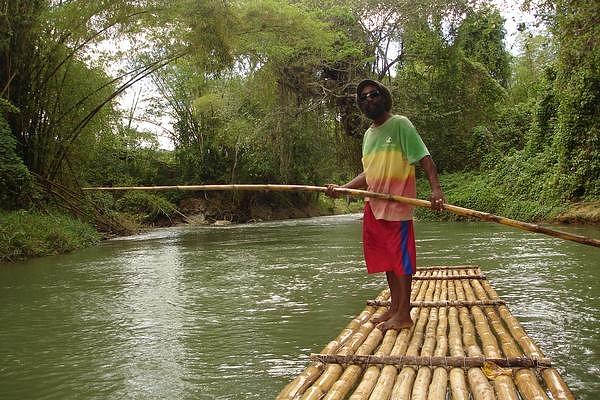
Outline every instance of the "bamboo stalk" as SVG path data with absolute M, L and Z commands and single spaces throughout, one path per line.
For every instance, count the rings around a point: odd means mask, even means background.
M 482 357 L 483 354 L 476 341 L 475 330 L 469 313 L 467 307 L 460 307 L 459 312 L 459 318 L 462 328 L 463 338 L 463 342 L 467 355 L 473 357 Z M 494 391 L 480 368 L 470 368 L 467 372 L 467 376 L 472 395 L 475 400 L 490 400 L 495 399 Z M 464 290 L 460 281 L 453 281 L 457 298 L 464 301 L 466 299 Z
M 193 185 L 129 187 L 86 187 L 81 190 L 121 191 L 130 190 L 163 191 L 175 190 L 186 191 L 256 191 L 325 192 L 328 188 L 320 186 L 298 185 L 258 184 L 232 184 L 228 185 Z M 600 247 L 600 240 L 590 238 L 548 228 L 538 225 L 461 207 L 448 204 L 444 204 L 443 209 L 461 216 L 476 218 L 484 221 L 493 222 L 536 233 L 540 233 L 566 240 L 572 241 L 591 246 Z M 430 208 L 431 204 L 429 201 L 388 194 L 372 192 L 363 190 L 340 188 L 334 188 L 335 192 L 355 197 L 365 197 L 383 199 L 421 207 Z
M 331 387 L 324 399 L 326 400 L 343 399 L 350 390 L 362 372 L 364 367 L 360 365 L 351 365 L 346 368 L 341 376 Z M 384 338 L 385 342 L 381 345 L 391 349 L 397 335 L 390 331 L 387 332 L 385 338 L 379 329 L 373 329 L 367 338 L 356 352 L 356 355 L 361 356 L 369 356 Z
M 397 377 L 391 392 L 391 400 L 408 400 L 411 396 L 415 379 L 417 374 L 416 369 L 410 366 L 404 366 L 401 370 Z M 411 341 L 406 352 L 406 356 L 413 357 L 417 357 L 425 339 L 425 333 L 430 313 L 432 309 L 428 308 L 420 308 L 420 314 L 418 324 L 416 324 Z M 425 301 L 432 301 L 435 293 L 435 282 L 431 282 L 428 286 L 425 295 Z M 441 272 L 435 271 L 431 274 L 434 276 L 440 276 Z
M 476 322 L 476 326 L 483 348 L 484 353 L 486 357 L 503 357 L 496 338 L 493 334 L 485 314 L 479 306 L 475 306 L 471 308 L 471 312 Z M 499 400 L 519 400 L 518 394 L 511 376 L 499 375 L 494 378 L 494 389 Z M 475 297 L 473 290 L 471 287 L 472 281 L 463 280 L 462 282 L 465 294 L 468 300 L 474 301 Z M 486 308 L 494 310 L 491 306 Z M 519 371 L 525 371 L 523 368 Z M 506 356 L 510 356 L 508 353 Z M 516 357 L 517 355 L 512 355 Z
M 428 400 L 445 400 L 448 386 L 448 372 L 446 367 L 438 367 L 434 369 L 428 392 Z M 439 357 L 447 355 L 448 349 L 448 339 L 447 335 L 448 325 L 448 310 L 445 306 L 438 309 L 438 323 L 436 331 L 436 347 L 433 355 Z M 447 302 L 448 294 L 448 281 L 442 281 L 442 290 L 439 302 Z
M 418 267 L 418 269 L 417 274 L 421 271 L 443 270 L 445 271 L 450 270 L 474 269 L 477 269 L 479 274 L 479 267 L 475 265 L 458 265 L 454 266 L 436 266 Z
M 522 354 L 512 336 L 508 333 L 495 309 L 491 307 L 485 307 L 484 310 L 499 340 L 503 350 L 507 357 L 520 357 Z M 537 377 L 533 371 L 525 369 L 517 369 L 514 374 L 518 389 L 521 393 L 523 398 L 528 399 L 545 398 L 545 394 L 537 382 Z M 473 288 L 478 298 L 486 298 L 486 293 L 482 286 L 476 281 Z M 511 399 L 518 399 L 517 395 L 512 393 L 512 387 L 510 394 L 514 397 L 507 397 Z M 504 393 L 508 396 L 509 393 Z M 502 379 L 507 379 L 503 377 Z
M 317 362 L 310 365 L 281 391 L 277 398 L 278 400 L 291 399 L 297 398 L 305 392 L 319 377 L 323 372 L 326 365 L 320 362 Z M 359 315 L 349 322 L 347 326 L 342 330 L 335 340 L 331 341 L 321 352 L 325 354 L 333 354 L 345 344 L 363 324 L 371 318 L 376 309 L 371 306 L 367 306 Z M 386 299 L 389 294 L 384 290 L 377 298 L 382 300 Z
M 325 397 L 325 400 L 343 399 L 359 379 L 364 367 L 361 365 L 349 365 L 344 371 L 342 375 L 332 387 Z M 398 333 L 394 330 L 388 330 L 382 340 L 381 345 L 374 356 L 385 356 L 389 354 L 397 339 Z M 376 375 L 372 368 L 368 368 L 364 375 L 361 383 L 368 381 L 370 376 L 375 375 L 371 380 L 376 380 L 379 372 L 379 367 L 372 367 L 377 371 Z M 369 355 L 373 349 L 374 345 L 366 347 L 364 343 L 356 352 L 357 355 Z M 380 330 L 374 329 L 370 335 L 382 335 Z M 414 296 L 418 291 L 418 287 L 414 287 L 410 296 Z M 385 290 L 386 294 L 389 294 L 389 290 Z M 375 346 L 379 341 L 373 343 Z
M 460 301 L 454 300 L 426 301 L 414 301 L 410 303 L 411 307 L 439 307 L 462 306 L 488 306 L 503 305 L 507 303 L 503 300 L 500 299 L 496 300 L 485 299 L 487 300 Z M 367 305 L 376 306 L 378 307 L 383 306 L 389 307 L 392 303 L 388 300 L 383 301 L 379 300 L 367 300 Z
M 436 336 L 439 317 L 438 308 L 431 308 L 425 332 L 425 339 L 421 348 L 421 357 L 432 357 L 436 346 Z M 416 400 L 427 400 L 429 386 L 432 378 L 432 369 L 428 366 L 420 366 L 418 370 L 412 390 L 411 399 Z M 442 281 L 436 279 L 433 301 L 439 301 L 442 287 Z
M 526 333 L 516 318 L 510 312 L 506 306 L 500 306 L 497 310 L 503 320 L 506 324 L 511 334 L 521 347 L 526 355 L 533 358 L 545 357 L 541 351 Z M 575 398 L 573 394 L 558 372 L 555 368 L 543 369 L 541 373 L 545 383 L 552 395 L 553 399 L 558 400 L 574 400 Z M 497 293 L 488 282 L 481 282 L 485 291 L 491 299 L 495 299 L 499 298 Z
M 381 399 L 388 399 L 395 384 L 398 371 L 395 366 L 385 365 L 381 370 L 379 366 L 373 366 L 368 368 L 363 379 L 350 398 L 350 400 Z M 390 356 L 400 356 L 405 354 L 409 345 L 409 340 L 413 335 L 414 329 L 419 323 L 420 313 L 418 308 L 411 309 L 411 318 L 414 322 L 413 326 L 409 329 L 403 329 L 398 335 L 395 343 L 390 353 Z M 431 281 L 418 281 L 413 286 L 413 290 L 411 294 L 411 300 L 423 300 L 427 294 Z
M 338 379 L 343 372 L 344 367 L 338 363 L 326 365 L 325 370 L 313 385 L 307 389 L 301 398 L 303 400 L 316 400 L 321 399 L 324 395 Z M 379 340 L 380 342 L 382 336 L 381 331 L 372 329 L 376 326 L 369 320 L 363 324 L 347 343 L 337 354 L 343 356 L 353 355 L 362 344 L 374 334 L 376 338 L 371 340 L 371 342 Z M 386 309 L 382 307 L 374 315 L 382 314 Z M 376 344 L 372 347 L 367 345 L 369 354 Z
M 449 351 L 451 356 L 458 357 L 465 357 L 465 354 L 462 343 L 462 335 L 461 328 L 458 317 L 458 311 L 456 307 L 450 307 L 448 312 L 449 318 Z M 449 373 L 450 383 L 450 387 L 453 399 L 458 400 L 469 400 L 469 390 L 467 384 L 464 370 L 461 368 L 452 368 Z M 448 295 L 449 299 L 456 299 L 455 282 L 448 282 Z

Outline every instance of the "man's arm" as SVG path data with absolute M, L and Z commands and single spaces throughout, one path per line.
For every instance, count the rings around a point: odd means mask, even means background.
M 435 210 L 439 210 L 443 209 L 443 203 L 445 202 L 443 192 L 440 185 L 436 166 L 431 156 L 427 155 L 420 160 L 420 164 L 425 172 L 429 182 L 431 189 L 430 201 L 431 203 L 431 208 Z
M 342 186 L 342 188 L 355 189 L 367 189 L 366 177 L 364 171 L 350 181 Z M 335 192 L 333 188 L 341 187 L 335 184 L 327 184 L 327 190 L 325 194 L 330 197 L 337 198 L 340 196 L 339 193 Z

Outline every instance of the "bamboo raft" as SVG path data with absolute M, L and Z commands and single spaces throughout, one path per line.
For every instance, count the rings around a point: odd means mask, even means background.
M 477 266 L 421 267 L 414 276 L 411 297 L 411 314 L 414 324 L 411 329 L 388 330 L 384 335 L 369 319 L 385 312 L 389 301 L 389 291 L 385 290 L 357 316 L 318 354 L 311 354 L 311 364 L 280 392 L 277 399 L 401 399 L 514 400 L 575 399 L 572 393 L 558 372 L 520 325 Z

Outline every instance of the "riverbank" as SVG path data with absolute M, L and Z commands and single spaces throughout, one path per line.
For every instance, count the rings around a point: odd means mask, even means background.
M 95 245 L 101 241 L 102 235 L 89 224 L 67 215 L 56 213 L 46 213 L 21 210 L 12 212 L 0 212 L 0 262 L 12 262 L 35 257 L 67 253 L 74 250 Z
M 110 206 L 116 209 L 120 220 L 126 222 L 133 232 L 141 232 L 161 227 L 183 224 L 207 225 L 214 224 L 249 223 L 362 212 L 364 201 L 350 198 L 331 199 L 321 195 L 308 194 L 252 193 L 214 193 L 180 197 L 177 193 L 168 198 L 153 194 L 132 193 L 110 202 Z M 65 253 L 78 249 L 98 244 L 103 238 L 114 237 L 113 233 L 99 232 L 90 224 L 60 213 L 44 213 L 21 210 L 0 213 L 0 262 L 10 262 L 36 257 Z M 457 179 L 455 175 L 449 178 L 442 175 L 442 182 L 448 203 L 530 222 L 548 223 L 600 225 L 600 201 L 572 203 L 560 206 L 519 201 L 505 197 L 501 203 L 476 192 L 467 196 L 461 186 L 454 184 Z M 458 221 L 466 219 L 450 213 L 436 213 L 424 208 L 416 208 L 416 219 L 423 221 Z M 420 181 L 420 193 L 428 193 L 424 183 Z

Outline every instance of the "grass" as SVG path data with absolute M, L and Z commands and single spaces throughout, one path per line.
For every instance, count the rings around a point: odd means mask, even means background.
M 27 211 L 22 210 L 11 212 L 0 211 L 0 262 L 21 260 L 33 257 L 60 254 L 96 244 L 100 241 L 101 235 L 90 225 L 72 217 L 60 214 L 51 214 Z

